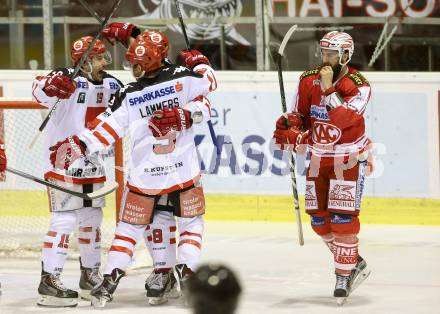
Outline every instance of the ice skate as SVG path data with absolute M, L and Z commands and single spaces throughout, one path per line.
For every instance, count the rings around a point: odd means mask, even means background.
M 97 308 L 101 308 L 105 307 L 106 303 L 113 299 L 113 295 L 121 278 L 125 276 L 125 272 L 118 268 L 115 268 L 110 275 L 105 275 L 101 283 L 97 286 L 92 289 L 90 293 L 91 303 L 93 307 Z
M 103 279 L 98 267 L 94 268 L 86 268 L 82 266 L 81 260 L 80 258 L 80 263 L 81 275 L 79 283 L 80 291 L 80 295 L 81 299 L 88 300 L 90 301 L 90 293 L 93 288 L 101 283 Z
M 168 272 L 160 272 L 156 273 L 153 269 L 153 271 L 146 280 L 145 284 L 146 294 L 148 301 L 149 305 L 159 305 L 167 302 L 169 298 L 175 298 L 179 296 L 177 287 L 177 283 L 171 270 Z
M 359 255 L 358 254 L 357 263 L 355 267 L 352 271 L 350 275 L 350 281 L 349 285 L 350 289 L 350 293 L 351 293 L 369 276 L 371 272 L 371 270 L 367 268 L 367 264 L 365 260 Z
M 43 270 L 41 276 L 41 280 L 38 288 L 38 292 L 40 296 L 37 301 L 37 305 L 41 306 L 50 307 L 76 307 L 78 303 L 78 293 L 75 291 L 66 288 L 61 281 L 58 274 L 56 275 L 48 273 Z
M 341 306 L 345 303 L 347 298 L 348 298 L 350 290 L 349 288 L 350 276 L 345 276 L 337 274 L 336 275 L 336 283 L 334 292 L 334 296 L 338 305 Z
M 178 288 L 178 289 L 182 295 L 185 293 L 185 282 L 193 273 L 193 271 L 185 264 L 177 264 L 174 268 L 174 274 L 177 280 Z

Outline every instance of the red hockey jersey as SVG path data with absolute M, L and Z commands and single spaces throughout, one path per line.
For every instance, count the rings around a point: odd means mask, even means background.
M 319 72 L 319 68 L 304 72 L 301 76 L 296 96 L 293 107 L 293 112 L 299 112 L 306 117 L 306 126 L 309 131 L 309 140 L 308 145 L 312 155 L 320 157 L 343 157 L 361 152 L 369 144 L 369 140 L 365 134 L 365 121 L 363 115 L 370 98 L 371 90 L 369 83 L 359 71 L 347 66 L 345 75 L 333 83 L 334 88 L 343 98 L 344 104 L 329 111 L 327 110 L 326 105 L 329 100 L 325 94 L 321 82 Z

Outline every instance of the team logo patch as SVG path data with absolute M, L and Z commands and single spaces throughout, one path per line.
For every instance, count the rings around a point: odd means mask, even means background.
M 83 42 L 80 40 L 76 40 L 78 41 L 74 42 L 73 47 L 74 50 L 78 51 L 82 49 L 83 47 Z
M 151 41 L 155 43 L 159 43 L 161 42 L 163 38 L 162 38 L 161 34 L 160 34 L 156 32 L 151 32 L 149 36 Z
M 306 182 L 305 199 L 305 206 L 306 210 L 316 210 L 318 209 L 317 196 L 316 198 L 315 182 L 313 181 L 308 181 Z
M 85 99 L 86 93 L 84 92 L 80 92 L 78 96 L 77 103 L 85 103 Z
M 183 89 L 183 84 L 182 84 L 178 82 L 177 82 L 175 86 L 176 93 L 177 92 L 181 92 Z
M 315 118 L 319 120 L 329 120 L 329 118 L 327 110 L 324 106 L 320 106 L 312 105 L 310 111 L 310 116 Z
M 348 211 L 352 212 L 355 211 L 356 182 L 354 181 L 331 180 L 330 184 L 328 204 L 328 208 L 332 209 Z
M 136 47 L 135 52 L 136 56 L 141 56 L 145 55 L 146 49 L 145 51 L 145 47 L 141 46 L 137 46 L 139 47 Z
M 352 221 L 352 215 L 336 214 L 331 214 L 331 223 L 334 224 L 350 224 Z
M 311 225 L 314 226 L 321 226 L 325 225 L 325 217 L 316 217 L 312 216 L 311 219 Z
M 342 133 L 340 129 L 333 125 L 328 123 L 318 121 L 313 124 L 313 128 L 312 139 L 314 143 L 324 145 L 328 145 L 337 143 L 341 137 Z

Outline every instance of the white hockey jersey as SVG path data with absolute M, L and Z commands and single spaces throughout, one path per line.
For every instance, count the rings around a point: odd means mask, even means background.
M 105 182 L 105 169 L 103 165 L 102 158 L 97 154 L 76 160 L 67 170 L 61 169 L 54 169 L 51 164 L 49 159 L 50 153 L 49 148 L 59 141 L 63 141 L 66 137 L 83 132 L 98 115 L 106 110 L 110 100 L 114 95 L 123 85 L 119 80 L 109 74 L 105 73 L 103 81 L 99 83 L 91 81 L 81 74 L 74 79 L 77 85 L 75 92 L 68 99 L 62 100 L 58 103 L 57 108 L 48 123 L 44 131 L 45 137 L 45 153 L 44 157 L 45 163 L 45 179 L 52 179 L 71 182 L 75 184 L 87 184 Z M 33 99 L 46 107 L 51 108 L 57 100 L 57 97 L 48 97 L 43 90 L 47 77 L 45 76 L 37 76 L 33 82 L 32 95 Z M 60 68 L 52 71 L 48 76 L 57 75 L 72 75 L 74 68 Z
M 194 142 L 193 128 L 176 132 L 172 131 L 164 137 L 159 139 L 154 137 L 148 125 L 150 118 L 154 111 L 166 108 L 181 107 L 192 112 L 201 112 L 204 121 L 210 120 L 210 103 L 204 96 L 217 88 L 217 83 L 213 69 L 206 65 L 202 64 L 197 66 L 191 71 L 186 68 L 173 65 L 162 68 L 158 76 L 154 78 L 143 78 L 127 85 L 117 93 L 109 108 L 104 113 L 100 114 L 94 124 L 98 125 L 92 130 L 87 130 L 81 133 L 79 137 L 87 146 L 88 153 L 92 153 L 102 150 L 119 138 L 126 136 L 130 139 L 130 149 L 131 154 L 127 164 L 128 168 L 128 186 L 131 190 L 150 195 L 164 194 L 191 186 L 200 177 L 200 171 L 197 153 Z

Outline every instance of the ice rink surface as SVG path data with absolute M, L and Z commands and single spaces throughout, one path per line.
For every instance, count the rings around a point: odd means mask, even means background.
M 360 235 L 360 253 L 366 260 L 372 272 L 370 276 L 350 297 L 344 307 L 338 307 L 332 296 L 335 279 L 330 253 L 318 237 L 314 235 L 309 226 L 304 224 L 305 246 L 300 247 L 297 242 L 295 225 L 282 223 L 243 222 L 207 222 L 202 261 L 219 261 L 227 263 L 237 271 L 242 281 L 244 290 L 238 314 L 315 313 L 323 314 L 342 313 L 372 314 L 377 313 L 440 313 L 440 227 L 430 227 L 383 225 L 363 225 Z M 3 293 L 0 299 L 0 313 L 86 313 L 94 311 L 87 302 L 81 301 L 77 308 L 65 309 L 48 309 L 35 306 L 40 275 L 40 263 L 38 259 L 0 259 L 0 278 Z M 147 313 L 156 314 L 191 313 L 180 300 L 175 300 L 161 306 L 152 307 L 146 304 L 144 292 L 144 280 L 151 269 L 145 252 L 137 252 L 137 262 L 120 284 L 114 298 L 103 310 L 107 313 Z M 79 277 L 78 260 L 68 259 L 63 278 L 67 287 L 77 289 Z

